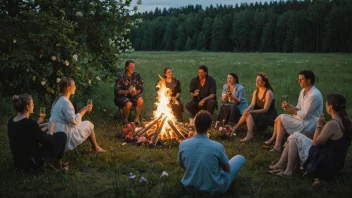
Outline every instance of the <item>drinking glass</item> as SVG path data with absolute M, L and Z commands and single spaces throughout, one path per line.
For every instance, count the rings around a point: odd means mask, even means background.
M 40 114 L 39 116 L 42 118 L 44 118 L 46 114 L 45 109 L 45 107 L 40 107 L 39 115 Z
M 88 99 L 87 102 L 87 106 L 92 106 L 93 104 L 93 103 L 92 99 Z M 89 112 L 90 112 L 90 111 L 89 110 Z
M 288 95 L 282 95 L 281 98 L 281 103 L 289 101 L 288 100 Z M 286 107 L 283 107 L 284 110 L 286 110 Z
M 282 95 L 281 98 L 281 102 L 287 102 L 288 100 L 288 95 Z

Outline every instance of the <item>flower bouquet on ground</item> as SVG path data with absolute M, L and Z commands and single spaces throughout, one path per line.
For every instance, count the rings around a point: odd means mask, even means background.
M 122 130 L 118 131 L 117 134 L 118 137 L 125 139 L 126 142 L 129 142 L 134 139 L 134 135 L 133 135 L 136 129 L 136 125 L 132 122 L 123 126 Z
M 222 140 L 231 139 L 229 138 L 233 137 L 237 135 L 233 132 L 233 127 L 230 125 L 222 125 L 218 123 L 220 122 L 216 122 L 216 123 L 209 131 L 209 138 L 215 140 Z

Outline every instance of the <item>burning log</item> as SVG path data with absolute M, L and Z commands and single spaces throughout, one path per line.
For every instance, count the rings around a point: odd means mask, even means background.
M 189 131 L 189 130 L 183 126 L 181 125 L 177 125 L 177 127 L 183 130 L 184 131 L 190 132 Z
M 184 137 L 186 134 L 188 137 L 189 131 L 189 130 L 184 127 L 180 125 L 177 125 L 177 126 L 179 129 L 182 134 L 183 132 Z
M 164 139 L 168 139 L 171 138 L 170 133 L 169 131 L 171 130 L 167 129 L 164 131 Z
M 135 133 L 137 136 L 141 136 L 143 135 L 154 125 L 162 118 L 162 115 L 161 115 L 153 121 L 149 123 L 146 127 L 135 132 Z
M 187 129 L 187 131 L 181 128 L 178 128 L 179 130 L 183 135 L 183 136 L 187 137 L 185 136 L 188 136 L 189 132 Z
M 176 127 L 175 127 L 174 123 L 170 120 L 168 120 L 168 123 L 171 128 L 180 140 L 181 138 L 185 139 L 185 136 L 184 138 L 183 133 L 182 135 Z
M 154 134 L 153 138 L 152 139 L 152 145 L 154 145 L 154 147 L 157 143 L 159 138 L 159 134 L 160 134 L 162 130 L 164 125 L 167 118 L 168 117 L 164 117 L 160 125 Z

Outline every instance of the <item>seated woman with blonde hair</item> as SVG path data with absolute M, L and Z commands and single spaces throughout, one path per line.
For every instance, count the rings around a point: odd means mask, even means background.
M 285 177 L 289 177 L 293 175 L 293 171 L 296 163 L 296 159 L 299 157 L 301 165 L 306 168 L 306 171 L 312 173 L 315 180 L 313 185 L 319 183 L 319 179 L 333 179 L 333 177 L 339 174 L 344 165 L 348 149 L 351 143 L 352 135 L 352 123 L 346 112 L 346 100 L 343 95 L 335 93 L 327 94 L 326 111 L 333 118 L 324 125 L 325 121 L 323 114 L 316 120 L 316 129 L 312 140 L 303 134 L 298 132 L 295 132 L 289 136 L 287 145 L 284 150 L 279 161 L 276 164 L 269 166 L 269 172 L 278 174 L 280 176 Z
M 62 167 L 62 163 L 61 160 L 63 156 L 67 137 L 65 133 L 58 131 L 55 135 L 50 135 L 41 130 L 38 124 L 43 121 L 43 119 L 36 121 L 29 118 L 33 112 L 34 106 L 33 100 L 31 96 L 27 94 L 20 94 L 12 97 L 13 108 L 18 112 L 17 116 L 11 118 L 8 122 L 8 134 L 11 152 L 13 157 L 14 167 L 25 171 L 34 170 L 41 170 L 44 166 L 45 162 L 53 163 L 54 167 L 60 170 L 63 169 L 67 171 L 68 167 Z
M 67 138 L 66 151 L 72 150 L 89 138 L 92 146 L 92 150 L 94 150 L 97 152 L 105 152 L 106 150 L 102 149 L 98 144 L 96 140 L 96 136 L 94 130 L 94 125 L 89 121 L 82 121 L 82 117 L 88 112 L 92 110 L 92 106 L 85 106 L 76 114 L 73 106 L 69 99 L 71 95 L 75 93 L 76 89 L 75 83 L 73 79 L 68 77 L 63 77 L 59 83 L 59 90 L 60 94 L 55 101 L 51 110 L 51 116 L 49 120 L 50 123 L 55 123 L 54 132 L 63 131 L 67 134 Z

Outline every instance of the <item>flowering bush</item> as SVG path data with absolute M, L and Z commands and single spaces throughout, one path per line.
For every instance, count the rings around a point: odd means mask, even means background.
M 0 87 L 4 88 L 0 94 L 0 98 L 23 92 L 29 92 L 34 89 L 42 99 L 51 103 L 53 98 L 57 93 L 57 84 L 63 76 L 68 76 L 74 79 L 78 88 L 78 95 L 88 94 L 83 90 L 87 90 L 102 81 L 110 83 L 116 78 L 116 74 L 122 69 L 118 68 L 121 61 L 120 54 L 134 51 L 132 44 L 129 40 L 130 30 L 138 24 L 138 15 L 133 15 L 131 11 L 137 11 L 136 7 L 130 8 L 132 0 L 120 1 L 66 1 L 60 0 L 54 1 L 19 1 L 22 3 L 5 4 L 0 8 L 3 14 L 11 10 L 8 14 L 4 14 L 0 21 L 8 31 L 2 31 L 1 39 L 4 49 L 0 55 L 1 60 L 6 60 L 0 70 L 2 77 L 0 81 Z M 137 5 L 142 4 L 138 0 Z

